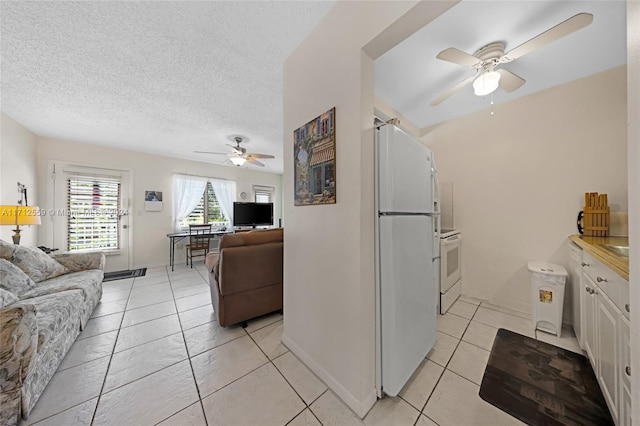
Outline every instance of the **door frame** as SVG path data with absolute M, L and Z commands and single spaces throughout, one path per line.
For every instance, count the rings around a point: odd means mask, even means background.
M 80 162 L 64 160 L 57 160 L 49 159 L 47 165 L 47 172 L 48 176 L 47 183 L 47 201 L 48 206 L 47 215 L 49 215 L 49 211 L 57 209 L 56 202 L 55 181 L 58 175 L 64 173 L 62 169 L 66 166 L 99 170 L 115 172 L 123 172 L 128 173 L 129 178 L 127 194 L 122 193 L 123 205 L 126 201 L 127 206 L 121 206 L 121 208 L 128 211 L 128 235 L 127 239 L 128 251 L 126 259 L 127 263 L 127 269 L 131 269 L 133 262 L 133 249 L 134 209 L 133 194 L 134 172 L 132 169 L 128 169 L 102 166 Z M 53 214 L 48 221 L 50 229 L 44 231 L 49 235 L 52 247 L 54 246 L 55 238 L 55 220 Z M 60 208 L 67 208 L 65 206 Z

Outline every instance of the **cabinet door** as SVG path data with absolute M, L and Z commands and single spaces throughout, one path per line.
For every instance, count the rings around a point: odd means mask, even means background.
M 585 350 L 597 376 L 597 366 L 596 359 L 597 355 L 596 350 L 596 334 L 595 295 L 591 293 L 597 288 L 589 276 L 584 273 L 581 283 L 582 284 L 581 297 L 582 302 L 581 313 L 582 335 Z
M 596 287 L 597 305 L 596 318 L 597 368 L 596 374 L 606 401 L 616 424 L 618 423 L 619 407 L 619 368 L 618 323 L 618 319 L 621 313 L 602 291 Z
M 631 390 L 630 376 L 631 372 L 630 367 L 631 360 L 630 331 L 630 326 L 629 322 L 624 315 L 620 319 L 618 325 L 620 331 L 619 335 L 620 339 L 620 359 L 618 372 L 621 378 L 620 382 L 620 418 L 619 424 L 625 426 L 631 426 Z
M 631 393 L 628 387 L 622 384 L 621 388 L 622 392 L 620 404 L 620 416 L 619 425 L 624 426 L 633 426 L 631 414 Z

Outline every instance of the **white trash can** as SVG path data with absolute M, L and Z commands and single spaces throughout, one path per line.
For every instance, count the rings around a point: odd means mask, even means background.
M 537 262 L 533 261 L 528 263 L 528 267 L 531 277 L 531 291 L 533 307 L 532 316 L 534 330 L 541 330 L 561 337 L 564 296 L 565 284 L 568 273 L 563 266 L 544 262 Z

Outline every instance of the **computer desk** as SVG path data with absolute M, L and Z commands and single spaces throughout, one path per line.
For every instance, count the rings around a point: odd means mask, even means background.
M 167 234 L 167 236 L 170 240 L 170 262 L 171 270 L 174 271 L 175 246 L 176 241 L 181 240 L 188 237 L 192 234 L 188 231 L 183 231 L 181 232 Z M 204 234 L 200 233 L 199 235 L 217 236 L 226 234 L 233 233 L 233 231 L 213 231 Z

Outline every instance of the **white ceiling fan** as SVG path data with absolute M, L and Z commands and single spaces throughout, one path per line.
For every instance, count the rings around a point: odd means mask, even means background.
M 476 74 L 462 81 L 438 98 L 431 102 L 431 106 L 436 106 L 469 84 L 473 82 L 474 93 L 478 96 L 485 96 L 495 91 L 499 87 L 508 92 L 512 92 L 520 87 L 525 83 L 524 79 L 501 67 L 504 64 L 509 63 L 521 57 L 550 43 L 589 25 L 593 20 L 593 15 L 588 13 L 579 13 L 529 40 L 505 54 L 505 43 L 497 42 L 491 43 L 481 48 L 472 55 L 452 47 L 442 51 L 435 57 L 439 59 L 474 69 Z
M 263 167 L 266 165 L 256 159 L 258 158 L 265 159 L 271 159 L 276 158 L 272 155 L 255 153 L 248 153 L 245 148 L 240 146 L 244 139 L 240 136 L 231 136 L 232 140 L 236 143 L 236 146 L 226 144 L 233 149 L 232 153 L 224 153 L 204 151 L 194 151 L 194 153 L 222 155 L 227 155 L 230 162 L 239 167 L 247 163 Z

